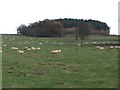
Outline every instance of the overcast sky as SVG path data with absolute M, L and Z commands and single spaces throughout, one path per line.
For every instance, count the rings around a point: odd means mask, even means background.
M 0 0 L 0 33 L 3 34 L 7 33 L 8 34 L 16 34 L 16 27 L 22 24 L 26 24 L 27 25 L 30 23 L 32 23 L 40 20 L 41 21 L 45 19 L 54 19 L 65 18 L 90 19 L 102 21 L 107 23 L 109 27 L 111 27 L 110 33 L 113 34 L 118 34 L 118 1 L 120 0 Z
M 119 0 L 118 7 L 118 33 L 120 36 L 120 2 Z

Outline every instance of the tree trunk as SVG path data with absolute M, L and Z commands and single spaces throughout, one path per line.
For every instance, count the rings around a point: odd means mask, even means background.
M 81 40 L 81 46 L 83 46 L 83 40 Z
M 78 36 L 76 34 L 76 40 L 78 40 Z

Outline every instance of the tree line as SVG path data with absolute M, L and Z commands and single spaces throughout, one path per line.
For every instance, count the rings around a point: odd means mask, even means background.
M 69 19 L 65 18 L 63 19 L 55 19 L 56 21 L 60 21 L 63 25 L 65 28 L 78 27 L 80 22 L 82 22 L 80 21 L 86 22 L 90 24 L 94 27 L 95 30 L 109 30 L 109 28 L 107 24 L 103 22 L 96 20 L 89 19 L 89 20 L 78 19 L 74 19 L 70 18 Z
M 98 31 L 100 30 L 109 31 L 110 27 L 108 27 L 108 26 L 105 22 L 97 21 L 99 20 L 94 20 L 88 19 L 90 20 L 77 19 L 66 18 L 62 19 L 52 19 L 54 20 L 45 19 L 45 20 L 32 23 L 30 23 L 27 27 L 25 24 L 21 24 L 18 28 L 17 26 L 17 34 L 19 34 L 35 37 L 60 37 L 67 34 L 65 33 L 66 29 L 67 28 L 75 28 L 72 32 L 75 36 L 76 34 L 76 39 L 79 36 L 81 36 L 81 38 L 85 38 L 83 37 L 86 36 L 93 30 L 98 30 Z M 68 31 L 69 33 L 69 30 Z

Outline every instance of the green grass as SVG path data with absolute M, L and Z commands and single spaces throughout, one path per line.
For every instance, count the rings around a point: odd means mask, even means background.
M 4 42 L 3 45 L 6 44 L 7 46 L 3 48 L 2 58 L 2 62 L 3 66 L 2 69 L 3 75 L 2 73 L 3 79 L 2 84 L 3 88 L 117 88 L 118 86 L 118 49 L 109 49 L 109 46 L 104 46 L 105 50 L 97 50 L 95 49 L 96 45 L 91 44 L 95 41 L 100 44 L 102 44 L 102 42 L 106 42 L 109 41 L 114 43 L 118 43 L 117 41 L 117 37 L 112 36 L 107 37 L 103 36 L 91 36 L 87 39 L 83 41 L 88 42 L 90 43 L 88 45 L 78 46 L 79 42 L 81 41 L 77 41 L 73 38 L 63 37 L 65 38 L 34 38 L 22 36 L 3 35 L 2 37 Z M 11 48 L 12 46 L 16 46 L 22 50 L 26 46 L 32 47 L 30 46 L 40 47 L 41 49 L 42 50 L 35 52 L 37 53 L 30 51 L 31 52 L 25 51 L 25 54 L 19 54 L 12 50 Z M 62 51 L 61 53 L 52 55 L 50 51 L 54 49 L 61 49 Z M 20 44 L 18 43 L 23 43 L 25 42 L 27 41 L 31 44 Z M 14 37 L 16 39 L 12 41 L 8 40 Z M 8 73 L 8 70 L 12 70 L 12 73 Z M 38 44 L 42 42 L 43 43 L 42 45 Z M 57 44 L 59 43 L 64 43 L 62 44 Z M 47 41 L 48 43 L 45 42 Z

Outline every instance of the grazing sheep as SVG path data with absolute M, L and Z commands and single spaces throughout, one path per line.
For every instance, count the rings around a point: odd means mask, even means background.
M 117 48 L 116 49 L 120 46 L 116 46 L 113 48 Z
M 101 46 L 96 46 L 96 49 L 99 49 L 100 47 Z
M 94 46 L 97 42 L 93 42 Z
M 5 48 L 6 45 L 7 44 L 3 45 Z
M 21 54 L 24 54 L 24 51 L 18 50 L 17 52 Z
M 18 48 L 17 47 L 13 47 L 10 49 L 14 50 L 18 50 Z
M 36 54 L 37 49 L 35 47 L 31 47 L 31 51 L 34 51 Z
M 47 39 L 45 43 L 48 43 Z
M 85 44 L 88 44 L 88 42 L 85 42 Z
M 58 50 L 59 54 L 61 51 L 62 50 Z
M 113 49 L 115 47 L 111 46 L 110 45 L 110 49 Z
M 57 44 L 62 45 L 64 43 L 59 43 Z
M 56 42 L 52 42 L 55 44 L 56 44 Z
M 52 52 L 51 50 L 52 54 L 56 54 L 61 52 L 61 50 L 52 50 Z
M 42 45 L 42 43 L 39 43 L 39 45 Z
M 81 43 L 79 43 L 78 46 L 81 46 Z
M 25 49 L 28 49 L 28 47 L 25 47 Z
M 36 48 L 35 47 L 31 47 L 32 52 L 33 51 L 36 51 Z
M 24 50 L 27 50 L 28 48 L 29 47 L 25 47 Z
M 98 46 L 96 46 L 96 49 L 104 50 L 104 47 Z
M 55 50 L 54 50 L 50 52 L 52 52 L 52 54 L 57 54 L 59 52 Z
M 98 49 L 103 50 L 104 50 L 104 47 L 101 47 Z
M 27 51 L 31 51 L 31 48 L 28 48 Z
M 116 46 L 113 48 L 118 49 L 120 48 L 120 46 Z
M 37 47 L 36 50 L 40 50 L 40 47 Z

